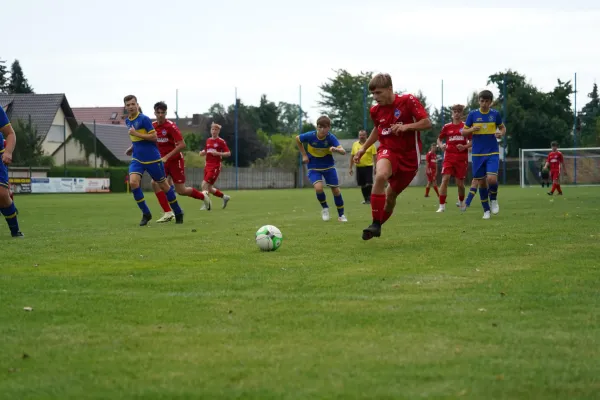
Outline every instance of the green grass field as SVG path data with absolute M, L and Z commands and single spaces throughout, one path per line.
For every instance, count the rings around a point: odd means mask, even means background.
M 348 224 L 320 221 L 320 207 L 311 190 L 254 191 L 233 192 L 228 208 L 200 213 L 201 201 L 181 199 L 187 217 L 184 226 L 170 224 L 138 228 L 140 214 L 130 194 L 36 195 L 16 197 L 24 240 L 12 240 L 5 226 L 0 232 L 3 254 L 0 270 L 0 399 L 428 399 L 600 399 L 600 188 L 565 188 L 565 196 L 549 198 L 541 188 L 500 187 L 501 215 L 484 222 L 478 198 L 464 215 L 453 205 L 457 188 L 449 189 L 450 203 L 446 214 L 435 214 L 437 198 L 423 199 L 423 188 L 412 188 L 403 194 L 381 238 L 363 242 L 360 231 L 370 223 L 370 209 L 360 203 L 359 189 L 343 189 Z M 277 252 L 259 253 L 253 234 L 263 224 L 273 224 L 283 231 L 284 244 Z M 161 215 L 154 195 L 145 193 L 156 220 Z

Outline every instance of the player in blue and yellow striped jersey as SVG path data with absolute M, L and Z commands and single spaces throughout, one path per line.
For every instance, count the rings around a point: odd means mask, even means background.
M 183 223 L 183 212 L 178 204 L 174 190 L 168 183 L 166 179 L 164 167 L 157 145 L 157 136 L 150 118 L 140 112 L 136 96 L 129 95 L 124 98 L 125 107 L 128 113 L 126 124 L 129 128 L 129 133 L 132 145 L 125 153 L 132 156 L 132 160 L 129 168 L 129 182 L 134 198 L 143 214 L 140 226 L 145 226 L 152 218 L 151 212 L 146 204 L 140 185 L 143 173 L 148 172 L 151 177 L 166 194 L 172 210 L 175 214 L 176 223 L 180 224 Z
M 297 145 L 302 155 L 303 163 L 308 163 L 308 176 L 315 189 L 317 198 L 322 207 L 322 220 L 327 221 L 330 219 L 328 207 L 323 187 L 323 180 L 331 189 L 338 212 L 338 221 L 343 222 L 348 222 L 344 214 L 344 204 L 339 185 L 338 177 L 333 156 L 334 152 L 344 155 L 346 153 L 336 137 L 329 131 L 331 127 L 331 120 L 326 116 L 320 116 L 317 121 L 317 130 L 301 134 L 296 137 Z M 304 148 L 304 143 L 307 143 L 307 149 Z
M 484 219 L 490 219 L 490 205 L 492 214 L 498 214 L 499 208 L 497 200 L 499 160 L 499 149 L 497 138 L 501 138 L 506 132 L 500 113 L 491 107 L 493 96 L 492 92 L 487 89 L 479 93 L 479 102 L 480 108 L 469 113 L 462 134 L 464 136 L 472 135 L 472 169 L 473 179 L 478 181 L 480 196 L 484 210 Z M 476 192 L 477 188 L 472 185 L 469 196 L 470 198 Z
M 2 161 L 0 164 L 0 212 L 5 218 L 9 227 L 12 237 L 23 237 L 24 235 L 20 232 L 17 215 L 17 211 L 10 195 L 8 172 L 7 166 L 12 162 L 12 156 L 16 143 L 16 136 L 6 113 L 2 107 L 0 107 L 0 154 Z M 6 140 L 6 147 L 3 141 Z

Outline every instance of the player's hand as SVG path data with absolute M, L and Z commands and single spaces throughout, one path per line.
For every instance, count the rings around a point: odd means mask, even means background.
M 458 150 L 461 151 L 465 150 L 466 146 L 462 144 L 458 144 L 457 147 Z M 445 151 L 445 147 L 444 145 L 444 149 Z
M 161 160 L 163 163 L 163 164 L 167 162 L 168 160 L 168 158 L 166 157 L 162 157 Z
M 445 151 L 447 147 L 445 144 L 443 144 L 440 146 L 438 147 L 443 151 Z
M 329 148 L 330 152 L 334 153 L 337 152 L 338 152 L 338 151 L 337 147 L 332 146 L 332 147 Z
M 499 138 L 503 137 L 503 133 L 500 131 L 496 131 L 495 136 L 497 138 Z
M 133 148 L 131 147 L 130 147 L 125 151 L 125 155 L 130 156 L 131 156 L 133 152 Z
M 481 130 L 481 127 L 479 126 L 475 126 L 471 128 L 471 131 L 474 132 Z
M 426 170 L 426 174 L 431 174 L 431 169 L 427 168 Z
M 12 153 L 5 150 L 3 154 L 2 155 L 2 160 L 3 164 L 8 165 L 12 163 Z
M 399 123 L 400 124 L 395 124 L 391 126 L 391 130 L 395 135 L 399 135 L 399 134 L 407 131 L 406 125 Z
M 207 151 L 203 150 L 199 152 L 200 157 L 201 156 L 205 156 L 206 154 L 206 152 Z
M 302 160 L 303 164 L 307 164 L 309 161 L 309 159 L 307 155 L 302 155 Z
M 360 161 L 360 160 L 365 153 L 365 152 L 364 148 L 361 147 L 357 152 L 354 157 L 354 162 L 358 164 Z
M 353 171 L 352 167 L 349 171 L 349 175 L 352 176 L 353 175 Z
M 136 131 L 134 128 L 135 127 L 130 127 L 128 132 L 129 132 L 130 135 L 134 135 L 135 136 L 137 132 Z

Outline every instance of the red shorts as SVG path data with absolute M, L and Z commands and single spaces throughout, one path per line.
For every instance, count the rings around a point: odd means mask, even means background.
M 457 179 L 462 180 L 466 179 L 468 166 L 468 161 L 460 160 L 445 159 L 443 163 L 442 171 L 442 175 L 449 175 Z
M 558 170 L 551 170 L 550 172 L 551 180 L 559 180 L 560 175 L 560 171 Z
M 416 175 L 418 169 L 412 170 L 406 170 L 405 168 L 401 168 L 401 163 L 398 155 L 387 150 L 383 150 L 380 148 L 377 154 L 377 160 L 383 159 L 387 159 L 390 161 L 392 169 L 392 176 L 387 180 L 392 190 L 397 194 L 401 193 L 412 181 Z
M 164 164 L 165 170 L 165 176 L 171 176 L 175 184 L 181 184 L 185 183 L 185 166 L 183 157 L 176 159 L 172 159 L 168 161 Z
M 204 169 L 204 181 L 211 185 L 215 185 L 214 184 L 217 180 L 221 171 L 221 165 L 206 165 Z
M 436 180 L 437 172 L 437 168 L 435 169 L 430 169 L 431 171 L 430 173 L 426 173 L 428 181 L 429 182 L 433 182 Z

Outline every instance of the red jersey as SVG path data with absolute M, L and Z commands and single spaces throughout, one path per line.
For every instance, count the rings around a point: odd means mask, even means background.
M 464 122 L 460 122 L 459 124 L 449 123 L 444 125 L 438 137 L 441 140 L 445 140 L 446 148 L 444 158 L 450 158 L 454 160 L 468 160 L 468 149 L 458 150 L 457 146 L 460 145 L 466 146 L 468 141 L 466 137 L 463 137 L 461 133 L 464 126 Z
M 212 154 L 215 152 L 219 152 L 224 153 L 230 151 L 225 140 L 219 137 L 215 138 L 209 137 L 207 140 L 205 147 L 206 154 L 206 165 L 220 165 L 223 157 Z
M 183 138 L 176 124 L 170 120 L 166 120 L 163 124 L 158 124 L 158 122 L 152 122 L 157 135 L 157 144 L 161 157 L 165 156 L 173 150 L 176 146 L 176 142 L 182 142 Z M 181 151 L 180 153 L 172 156 L 169 161 L 177 160 L 183 158 Z
M 428 114 L 418 99 L 414 96 L 409 94 L 403 95 L 395 95 L 395 99 L 391 105 L 375 105 L 370 109 L 371 118 L 378 131 L 379 141 L 381 145 L 379 149 L 387 150 L 399 156 L 399 170 L 414 171 L 418 169 L 422 147 L 419 131 L 407 131 L 396 135 L 391 132 L 391 126 L 394 124 L 408 124 L 416 122 L 423 119 L 428 118 Z
M 563 156 L 561 152 L 559 151 L 553 152 L 555 151 L 551 152 L 550 152 L 547 158 L 547 162 L 549 163 L 550 169 L 552 171 L 560 171 L 561 164 L 564 162 Z
M 428 168 L 432 169 L 432 170 L 437 168 L 437 154 L 434 152 L 431 151 L 426 154 L 426 163 Z

